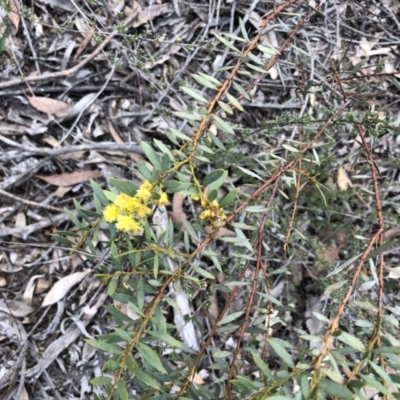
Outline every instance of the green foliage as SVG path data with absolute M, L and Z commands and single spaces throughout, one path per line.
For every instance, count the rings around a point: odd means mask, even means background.
M 215 77 L 201 72 L 193 75 L 195 87 L 181 86 L 181 92 L 189 97 L 187 110 L 170 112 L 171 117 L 185 121 L 190 128 L 183 133 L 171 127 L 164 139 L 140 143 L 147 161 L 137 161 L 135 168 L 137 183 L 110 177 L 108 189 L 102 189 L 98 183 L 91 181 L 96 211 L 85 210 L 75 201 L 76 213 L 65 211 L 75 228 L 70 231 L 59 231 L 54 237 L 94 260 L 99 248 L 108 255 L 96 271 L 113 303 L 105 307 L 114 323 L 113 330 L 86 342 L 109 355 L 103 369 L 104 375 L 90 381 L 106 399 L 275 399 L 341 399 L 368 398 L 364 390 L 374 388 L 380 393 L 398 395 L 400 384 L 395 373 L 399 368 L 399 341 L 392 332 L 396 326 L 395 309 L 382 311 L 362 292 L 366 288 L 379 285 L 378 268 L 374 263 L 379 254 L 364 255 L 367 241 L 347 236 L 348 243 L 342 243 L 347 258 L 340 264 L 316 255 L 324 249 L 319 238 L 327 228 L 332 231 L 342 229 L 343 223 L 327 212 L 328 207 L 336 207 L 336 212 L 343 217 L 347 193 L 336 190 L 329 181 L 336 141 L 331 138 L 348 124 L 361 124 L 371 139 L 386 132 L 392 126 L 374 110 L 360 113 L 320 108 L 318 120 L 311 115 L 283 114 L 273 120 L 266 120 L 254 130 L 230 119 L 233 114 L 244 111 L 243 99 L 249 100 L 252 87 L 267 73 L 266 66 L 271 57 L 281 56 L 276 49 L 249 39 L 244 23 L 240 20 L 241 37 L 215 34 L 218 45 L 237 54 L 237 72 L 223 81 L 233 67 L 226 68 Z M 318 329 L 308 332 L 299 327 L 289 327 L 292 337 L 281 335 L 296 310 L 295 304 L 284 304 L 271 293 L 271 285 L 281 279 L 294 290 L 300 290 L 288 281 L 296 271 L 289 269 L 290 259 L 298 257 L 306 264 L 311 253 L 318 268 L 309 273 L 318 281 L 320 293 L 331 300 L 329 317 L 314 309 L 308 317 L 319 322 Z M 226 305 L 211 321 L 203 338 L 197 327 L 197 316 L 209 308 L 213 293 L 221 295 Z M 191 216 L 174 215 L 178 222 L 167 219 L 165 207 L 176 193 L 184 197 L 191 207 Z M 294 126 L 303 126 L 303 138 L 278 145 L 271 140 L 271 133 Z M 207 338 L 223 338 L 234 333 L 239 337 L 235 349 L 215 348 Z M 261 150 L 257 158 L 242 154 L 236 148 L 250 137 Z M 215 373 L 213 385 L 196 383 L 196 375 L 203 365 Z M 288 245 L 288 264 L 275 259 L 274 251 Z M 360 261 L 368 265 L 371 275 L 348 270 Z M 304 93 L 314 93 L 319 90 L 312 80 L 303 86 Z M 246 295 L 246 304 L 235 306 L 235 296 L 242 290 Z M 354 288 L 360 291 L 360 297 L 350 305 L 349 300 Z M 307 223 L 313 227 L 314 237 L 301 226 Z M 298 205 L 308 211 L 295 216 Z M 99 233 L 108 238 L 98 243 Z M 124 32 L 126 27 L 119 25 L 118 32 Z M 139 41 L 152 34 L 147 31 Z M 304 57 L 304 50 L 294 47 Z M 317 136 L 321 129 L 327 136 Z M 80 238 L 76 245 L 70 238 Z

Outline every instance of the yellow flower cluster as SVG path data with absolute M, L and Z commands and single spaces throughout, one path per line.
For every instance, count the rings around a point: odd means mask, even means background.
M 168 204 L 168 197 L 166 193 L 161 191 L 157 192 L 159 197 L 157 200 L 152 198 L 152 194 L 155 186 L 146 180 L 138 189 L 135 196 L 130 196 L 124 193 L 119 194 L 111 204 L 105 207 L 103 214 L 105 221 L 109 223 L 115 223 L 116 228 L 121 231 L 137 235 L 141 233 L 144 228 L 140 220 L 152 214 L 152 205 L 162 206 Z
M 202 220 L 207 220 L 210 225 L 211 229 L 218 229 L 223 225 L 227 218 L 223 211 L 223 208 L 220 207 L 217 201 L 213 201 L 206 204 L 205 200 L 201 202 L 203 207 L 206 209 L 200 214 L 199 218 Z

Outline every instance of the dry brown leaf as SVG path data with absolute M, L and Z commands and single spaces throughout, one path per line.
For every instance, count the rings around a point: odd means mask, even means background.
M 81 171 L 76 171 L 72 173 L 68 174 L 53 175 L 47 176 L 36 175 L 36 177 L 56 186 L 61 186 L 66 187 L 71 186 L 87 181 L 91 179 L 95 179 L 101 176 L 102 174 L 100 170 L 79 170 Z
M 16 216 L 15 221 L 15 227 L 25 227 L 26 225 L 26 217 L 24 213 L 23 212 L 19 212 Z
M 218 136 L 218 130 L 216 125 L 215 124 L 211 124 L 209 128 L 210 132 L 215 136 Z
M 197 373 L 196 372 L 192 380 L 192 383 L 197 384 L 204 384 L 204 379 L 203 381 L 202 377 Z
M 210 320 L 211 324 L 213 324 L 216 322 L 219 315 L 219 312 L 218 299 L 215 293 L 209 297 L 209 299 L 210 305 L 208 309 L 208 316 Z
M 384 238 L 387 239 L 393 238 L 395 237 L 399 237 L 400 235 L 400 229 L 396 228 L 397 227 L 393 227 L 384 232 Z
M 114 300 L 113 305 L 114 303 L 115 308 L 121 312 L 126 315 L 133 320 L 136 320 L 140 318 L 140 316 L 130 307 L 125 303 L 119 302 L 121 301 Z M 132 329 L 134 328 L 129 328 Z
M 116 15 L 122 11 L 124 9 L 125 5 L 125 0 L 108 0 L 107 9 L 110 10 Z
M 60 143 L 54 137 L 50 135 L 48 135 L 42 138 L 42 140 L 46 143 L 53 147 L 54 148 L 58 148 L 60 147 Z
M 235 237 L 236 235 L 236 233 L 235 232 L 224 227 L 222 228 L 220 228 L 214 237 L 216 238 L 227 237 Z M 208 227 L 205 227 L 205 232 L 206 230 L 207 234 L 210 234 L 214 232 L 214 230 Z
M 33 296 L 33 295 L 35 291 L 36 283 L 35 281 L 40 278 L 42 278 L 46 275 L 36 275 L 31 277 L 25 289 L 23 296 L 23 300 L 26 304 L 30 305 L 32 304 Z
M 70 289 L 74 286 L 82 281 L 92 270 L 88 269 L 80 272 L 73 273 L 67 276 L 62 278 L 56 282 L 48 293 L 45 297 L 41 306 L 42 307 L 48 306 L 56 303 L 60 300 L 63 299 Z
M 15 0 L 11 0 L 10 2 L 11 10 L 8 14 L 8 16 L 14 27 L 15 27 L 16 31 L 18 31 L 20 19 L 18 8 L 18 7 Z
M 343 167 L 339 167 L 337 173 L 337 185 L 340 190 L 343 191 L 347 190 L 353 186 L 351 181 L 346 171 Z
M 359 134 L 358 133 L 355 139 L 354 139 L 352 147 L 350 151 L 350 156 L 353 157 L 357 152 L 361 146 L 361 138 Z
M 15 227 L 18 228 L 22 228 L 26 226 L 26 217 L 25 213 L 21 212 L 20 212 L 16 215 L 15 220 Z M 19 233 L 15 233 L 12 235 L 18 238 L 22 238 L 22 235 Z
M 56 117 L 61 119 L 62 120 L 68 120 L 77 116 L 81 114 L 83 109 L 84 110 L 85 110 L 93 103 L 97 96 L 97 93 L 89 93 L 81 98 L 76 104 L 72 105 L 68 105 L 68 107 L 58 111 L 56 114 Z
M 65 187 L 59 186 L 55 192 L 51 195 L 61 198 L 63 198 L 65 194 L 69 192 L 72 188 L 71 186 L 67 187 Z
M 126 6 L 124 9 L 124 15 L 127 17 L 131 17 L 132 15 L 136 15 L 136 19 L 133 23 L 132 26 L 135 28 L 147 23 L 148 21 L 148 17 L 143 9 L 137 0 L 133 0 L 131 5 L 133 6 L 131 7 Z
M 48 290 L 51 286 L 51 284 L 49 280 L 40 278 L 41 279 L 38 279 L 35 289 L 34 294 L 40 294 Z
M 172 211 L 168 213 L 173 222 L 175 226 L 181 225 L 183 219 L 187 219 L 187 216 L 183 210 L 183 203 L 184 197 L 183 195 L 179 193 L 175 193 L 173 197 L 172 204 Z
M 68 108 L 70 106 L 66 102 L 46 97 L 36 96 L 27 96 L 27 98 L 32 107 L 41 112 L 49 114 L 55 114 L 59 112 Z
M 112 137 L 116 143 L 123 144 L 124 142 L 120 136 L 118 132 L 115 128 L 112 122 L 110 121 L 108 121 L 107 126 L 110 133 Z
M 360 42 L 359 43 L 360 48 L 364 51 L 367 56 L 371 51 L 373 47 L 378 43 L 374 41 L 369 41 L 364 37 L 362 37 Z
M 29 395 L 27 391 L 25 385 L 22 390 L 21 394 L 18 400 L 29 400 Z
M 150 69 L 152 69 L 154 66 L 162 64 L 169 60 L 171 55 L 172 55 L 178 52 L 181 48 L 181 46 L 179 45 L 172 45 L 167 53 L 156 59 L 158 60 L 154 61 L 150 61 L 145 63 L 145 68 Z
M 21 317 L 25 317 L 33 312 L 34 309 L 30 306 L 21 301 L 15 300 L 8 300 L 0 299 L 0 311 L 7 313 L 19 318 Z
M 85 153 L 85 151 L 75 151 L 77 152 L 73 152 L 61 155 L 59 157 L 60 160 L 72 160 L 70 159 L 77 160 L 81 160 Z

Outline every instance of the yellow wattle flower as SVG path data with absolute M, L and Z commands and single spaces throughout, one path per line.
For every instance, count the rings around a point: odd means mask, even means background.
M 128 233 L 132 233 L 134 235 L 138 235 L 142 230 L 142 226 L 138 223 L 140 222 L 136 221 L 131 217 L 127 215 L 118 215 L 117 220 L 116 227 L 117 229 Z
M 135 206 L 138 202 L 138 200 L 124 193 L 120 193 L 116 198 L 114 202 L 115 205 L 122 211 L 129 213 L 133 212 Z
M 152 210 L 144 204 L 137 202 L 137 203 L 134 208 L 134 212 L 141 218 L 143 218 L 151 214 L 152 212 Z
M 115 204 L 111 204 L 107 206 L 106 206 L 104 210 L 103 211 L 103 215 L 106 222 L 111 223 L 116 221 L 119 213 L 119 209 Z
M 163 206 L 168 204 L 169 202 L 167 194 L 165 192 L 161 192 L 159 193 L 160 197 L 157 201 L 156 199 L 156 204 L 159 206 Z

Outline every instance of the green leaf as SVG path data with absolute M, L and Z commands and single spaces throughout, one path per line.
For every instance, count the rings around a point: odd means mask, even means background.
M 183 183 L 177 180 L 172 180 L 172 179 L 170 180 L 166 180 L 163 184 L 166 190 L 171 193 L 172 192 L 177 192 L 182 184 Z
M 344 280 L 340 281 L 328 286 L 325 290 L 324 293 L 325 296 L 330 296 L 333 292 L 337 290 L 347 283 L 348 283 L 348 280 Z
M 376 379 L 377 377 L 369 375 L 366 375 L 360 374 L 360 378 L 368 384 L 368 385 L 373 387 L 379 390 L 382 394 L 386 394 L 388 396 L 390 395 L 390 391 Z
M 159 268 L 159 253 L 157 252 L 154 257 L 153 264 L 153 271 L 155 279 L 157 279 Z
M 281 343 L 274 338 L 269 338 L 268 342 L 276 354 L 281 358 L 283 362 L 293 369 L 294 368 L 294 364 L 292 359 L 290 355 L 287 351 L 282 345 Z
M 169 130 L 173 136 L 175 136 L 184 141 L 186 141 L 185 142 L 190 140 L 190 137 L 189 137 L 185 134 L 175 129 L 170 127 Z
M 151 145 L 150 146 L 147 142 L 141 141 L 141 146 L 146 156 L 150 162 L 157 170 L 161 171 L 162 169 L 160 159 Z
M 239 17 L 239 24 L 242 35 L 244 39 L 248 42 L 250 42 L 250 40 L 247 33 L 244 22 L 243 21 L 241 17 Z
M 283 144 L 282 147 L 287 150 L 294 153 L 298 153 L 299 151 L 299 150 L 289 145 Z
M 91 339 L 85 339 L 86 342 L 93 347 L 107 352 L 113 354 L 117 355 L 121 355 L 124 351 L 117 346 L 113 344 Z
M 245 111 L 244 110 L 242 106 L 238 100 L 232 95 L 228 93 L 226 93 L 226 96 L 229 102 L 236 108 L 241 111 Z
M 338 398 L 342 400 L 349 400 L 353 399 L 353 392 L 350 391 L 345 385 L 341 384 L 331 381 L 326 378 L 322 378 L 319 382 L 319 389 L 329 394 L 334 398 Z
M 203 77 L 199 75 L 193 74 L 192 76 L 201 86 L 209 88 L 210 89 L 217 90 L 219 89 L 215 86 L 216 85 Z
M 103 205 L 108 205 L 109 202 L 104 194 L 102 189 L 98 183 L 91 179 L 90 182 L 90 184 L 95 195 L 100 201 Z
M 107 295 L 112 296 L 115 292 L 117 288 L 118 280 L 117 278 L 113 278 L 108 285 Z
M 228 177 L 228 171 L 224 171 L 224 172 L 220 178 L 219 178 L 215 181 L 211 183 L 210 184 L 209 189 L 210 191 L 217 190 L 226 182 L 226 178 Z
M 124 193 L 130 196 L 134 196 L 136 192 L 137 188 L 133 183 L 127 180 L 124 180 L 110 177 L 109 180 L 110 184 L 116 188 L 119 192 Z
M 179 311 L 180 310 L 180 306 L 174 301 L 176 300 L 174 300 L 170 297 L 169 296 L 165 296 L 164 299 L 170 306 L 174 308 L 174 309 Z
M 255 178 L 260 180 L 263 181 L 263 178 L 262 178 L 258 175 L 252 171 L 240 166 L 237 166 L 238 170 L 239 169 L 247 175 L 248 175 Z
M 197 242 L 199 240 L 198 235 L 192 226 L 187 219 L 183 218 L 181 222 L 182 222 L 182 224 L 188 233 L 192 238 L 194 240 Z
M 361 340 L 350 334 L 346 332 L 342 331 L 340 335 L 336 338 L 340 341 L 346 344 L 359 351 L 363 352 L 365 349 L 365 347 Z
M 108 190 L 104 190 L 103 192 L 106 197 L 109 201 L 114 202 L 116 198 L 119 195 L 115 193 Z
M 65 213 L 72 222 L 73 224 L 79 228 L 81 228 L 83 226 L 81 222 L 79 220 L 71 211 L 66 208 L 64 208 L 64 211 Z
M 185 87 L 181 87 L 180 89 L 196 100 L 197 100 L 204 103 L 208 104 L 208 100 L 203 97 L 203 96 L 198 93 L 193 89 Z
M 225 171 L 222 169 L 217 169 L 208 174 L 203 180 L 203 185 L 205 186 L 210 184 L 216 181 L 223 176 Z
M 137 299 L 137 305 L 139 310 L 142 311 L 143 309 L 145 297 L 144 285 L 143 278 L 141 275 L 137 283 L 137 289 L 136 293 Z
M 231 115 L 233 114 L 233 111 L 230 106 L 222 101 L 218 101 L 218 105 L 220 106 L 222 110 Z
M 214 34 L 221 43 L 223 43 L 224 46 L 229 48 L 234 51 L 240 54 L 242 52 L 238 49 L 231 43 L 227 40 L 221 36 L 215 33 Z
M 263 53 L 269 55 L 280 55 L 279 51 L 272 47 L 268 47 L 260 44 L 256 47 Z
M 245 312 L 241 311 L 237 311 L 239 312 L 235 312 L 226 316 L 220 321 L 218 323 L 219 326 L 227 324 L 233 321 L 241 316 Z
M 120 378 L 117 384 L 117 388 L 116 393 L 117 393 L 119 397 L 118 399 L 121 400 L 129 400 L 129 395 L 127 390 L 125 381 L 124 380 Z
M 227 134 L 231 134 L 233 135 L 235 134 L 234 131 L 230 125 L 225 121 L 216 115 L 212 114 L 212 116 L 217 127 Z
M 156 369 L 158 371 L 166 375 L 167 375 L 167 372 L 165 368 L 164 368 L 158 355 L 152 348 L 147 345 L 143 343 L 139 342 L 137 345 L 137 348 L 140 354 L 142 355 L 143 359 Z
M 264 62 L 262 59 L 252 53 L 249 53 L 248 56 L 249 57 L 251 61 L 255 62 L 256 64 L 264 66 L 265 63 Z
M 252 100 L 251 99 L 250 95 L 246 92 L 246 90 L 239 85 L 239 84 L 234 81 L 233 80 L 232 84 L 234 87 L 245 99 L 250 100 Z
M 359 254 L 353 257 L 341 265 L 333 271 L 326 276 L 326 278 L 328 278 L 336 274 L 337 274 L 357 260 L 359 258 L 362 256 L 362 253 Z
M 394 392 L 397 393 L 398 393 L 398 389 L 397 391 L 396 387 L 389 374 L 381 367 L 369 360 L 368 361 L 368 362 L 371 367 L 376 373 L 376 374 L 380 376 L 385 383 L 394 388 Z
M 259 369 L 264 375 L 264 376 L 268 378 L 268 380 L 273 380 L 273 377 L 271 372 L 267 364 L 260 358 L 258 354 L 252 353 L 252 358 L 256 365 Z
M 172 153 L 168 147 L 161 141 L 156 139 L 154 139 L 154 142 L 156 145 L 160 150 L 160 151 L 169 156 L 169 158 L 172 162 L 176 162 L 176 161 Z
M 103 376 L 99 376 L 90 380 L 90 383 L 95 386 L 102 386 L 109 385 L 112 383 L 112 379 L 109 377 Z
M 309 57 L 311 57 L 311 55 L 304 50 L 296 46 L 292 43 L 288 46 L 290 46 L 294 49 L 300 53 L 301 53 Z
M 265 74 L 267 71 L 263 68 L 261 68 L 250 63 L 246 63 L 246 66 L 250 69 L 260 73 L 261 74 Z
M 134 374 L 137 378 L 148 386 L 149 386 L 157 390 L 160 390 L 160 388 L 156 380 L 152 377 L 146 373 L 137 368 L 133 369 L 133 371 Z
M 235 201 L 237 196 L 238 196 L 240 190 L 237 188 L 235 188 L 226 195 L 220 202 L 220 207 L 225 208 L 231 204 Z
M 132 338 L 128 332 L 125 330 L 117 327 L 113 329 L 121 339 L 127 342 L 129 342 L 133 339 Z
M 192 267 L 194 271 L 198 273 L 200 275 L 208 279 L 210 279 L 214 280 L 215 278 L 215 276 L 202 268 L 201 268 L 197 266 L 193 265 Z
M 152 172 L 151 172 L 143 161 L 138 161 L 137 160 L 136 165 L 139 171 L 142 175 L 144 179 L 150 182 L 151 182 L 152 178 Z
M 0 54 L 4 51 L 5 43 L 6 45 L 7 35 L 3 35 L 0 39 Z
M 102 214 L 89 210 L 88 210 L 81 208 L 79 211 L 80 215 L 84 214 L 85 216 L 99 218 L 103 215 Z
M 256 383 L 252 381 L 248 378 L 243 376 L 237 375 L 235 379 L 233 380 L 232 381 L 233 386 L 240 392 L 242 396 L 252 391 L 252 390 L 256 390 L 260 388 L 261 385 Z
M 148 334 L 156 339 L 164 342 L 173 347 L 178 348 L 182 348 L 183 343 L 175 339 L 175 338 L 164 332 L 156 331 L 148 331 Z
M 172 114 L 184 120 L 188 120 L 201 121 L 202 118 L 199 116 L 192 113 L 186 112 L 173 112 Z
M 252 206 L 246 207 L 245 211 L 248 212 L 264 212 L 268 209 L 261 205 L 255 205 L 257 206 Z
M 221 86 L 221 83 L 215 78 L 211 76 L 201 72 L 199 72 L 199 75 L 211 82 L 215 84 L 217 86 Z
M 245 43 L 246 41 L 246 40 L 238 36 L 224 32 L 223 35 L 234 40 L 235 41 L 241 42 Z
M 62 236 L 57 235 L 55 234 L 51 234 L 51 236 L 54 240 L 67 245 L 71 247 L 73 247 L 77 244 Z
M 365 58 L 365 59 L 358 62 L 353 68 L 352 73 L 356 74 L 357 73 L 358 73 L 360 69 L 364 66 L 367 61 L 368 63 L 368 57 Z
M 211 202 L 215 200 L 216 199 L 218 195 L 218 191 L 216 190 L 210 190 L 207 195 L 207 199 Z
M 222 142 L 210 131 L 208 131 L 208 133 L 211 139 L 215 146 L 221 149 L 222 150 L 226 151 L 226 149 Z
M 224 358 L 228 357 L 233 354 L 232 353 L 231 351 L 217 351 L 213 353 L 213 357 L 218 358 Z

